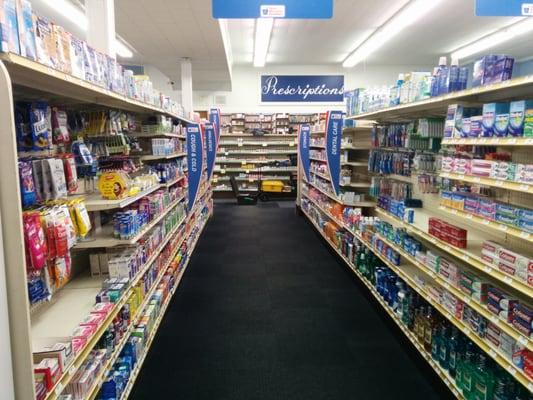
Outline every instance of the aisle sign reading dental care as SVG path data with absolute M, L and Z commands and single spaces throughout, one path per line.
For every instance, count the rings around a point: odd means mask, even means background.
M 310 156 L 309 152 L 310 136 L 310 127 L 308 124 L 300 125 L 298 136 L 298 146 L 300 162 L 304 173 L 304 177 L 307 182 L 310 182 Z
M 343 115 L 342 111 L 330 111 L 327 113 L 326 126 L 326 158 L 329 175 L 334 193 L 338 196 L 340 189 L 340 163 L 341 143 L 343 123 Z
M 200 185 L 203 168 L 203 139 L 200 125 L 196 123 L 193 123 L 188 125 L 186 129 L 187 149 L 188 177 L 188 192 L 189 196 L 188 201 L 188 209 L 192 210 L 196 201 Z
M 522 0 L 476 0 L 476 5 L 475 16 L 533 16 L 533 0 L 526 1 Z
M 212 14 L 213 18 L 226 19 L 236 19 L 249 18 L 253 19 L 262 17 L 300 19 L 330 19 L 333 15 L 333 0 L 235 0 L 212 0 Z
M 344 75 L 261 75 L 261 102 L 344 102 Z
M 216 134 L 216 129 L 213 123 L 205 123 L 205 130 L 206 150 L 207 172 L 207 179 L 210 180 L 214 167 L 218 145 Z

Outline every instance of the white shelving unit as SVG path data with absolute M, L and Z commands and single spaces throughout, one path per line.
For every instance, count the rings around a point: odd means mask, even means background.
M 50 302 L 42 302 L 30 308 L 28 296 L 22 217 L 21 199 L 19 190 L 18 159 L 13 108 L 13 86 L 17 86 L 17 94 L 22 93 L 29 97 L 48 98 L 65 106 L 75 105 L 79 109 L 84 103 L 146 115 L 161 114 L 177 119 L 186 124 L 193 122 L 182 116 L 146 103 L 126 97 L 17 55 L 0 53 L 0 130 L 3 134 L 0 149 L 0 210 L 8 301 L 15 398 L 27 400 L 34 399 L 33 349 L 49 343 L 51 339 L 68 338 L 74 328 L 89 312 L 95 303 L 95 295 L 102 289 L 102 277 L 89 277 L 89 271 L 80 265 L 81 272 L 73 275 L 69 283 L 52 295 Z M 212 192 L 208 183 L 204 181 L 196 205 L 167 235 L 134 278 L 97 330 L 75 356 L 47 396 L 45 400 L 57 399 L 73 378 L 77 370 L 84 362 L 97 342 L 126 302 L 135 284 L 158 258 L 162 250 L 174 239 L 177 243 L 190 242 L 189 257 L 206 222 L 203 216 L 212 214 Z M 80 242 L 74 251 L 96 247 L 120 246 L 135 243 L 179 204 L 183 202 L 188 194 L 186 189 L 184 194 L 170 204 L 135 237 L 126 241 L 113 239 L 107 227 L 98 232 L 94 241 Z M 170 182 L 150 187 L 131 197 L 118 200 L 104 200 L 97 194 L 88 194 L 85 200 L 88 212 L 97 213 L 122 209 L 157 190 L 178 184 L 186 176 L 180 176 Z M 107 369 L 111 368 L 127 339 L 127 334 L 106 362 L 104 368 L 97 378 L 87 398 L 96 398 Z M 146 348 L 147 352 L 170 300 L 175 291 L 176 286 L 168 297 Z M 184 139 L 184 135 L 173 133 L 155 134 L 132 134 L 139 137 L 163 137 Z M 148 156 L 144 160 L 168 159 L 187 156 L 184 152 L 166 156 Z M 149 302 L 151 295 L 158 285 L 154 284 L 140 309 Z M 129 391 L 133 385 L 142 362 L 129 382 Z M 181 246 L 177 245 L 168 262 L 170 263 Z M 189 234 L 196 231 L 195 227 L 201 229 L 191 238 Z M 131 332 L 135 319 L 126 332 Z M 159 280 L 167 269 L 163 267 Z

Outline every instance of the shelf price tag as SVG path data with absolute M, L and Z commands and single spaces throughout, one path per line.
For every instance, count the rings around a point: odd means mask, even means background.
M 526 139 L 525 142 L 526 145 L 532 145 L 533 143 L 533 139 L 529 138 L 531 139 Z
M 492 273 L 492 268 L 488 266 L 484 266 L 484 268 L 483 268 L 486 273 Z
M 60 396 L 64 388 L 62 383 L 60 382 L 58 382 L 56 387 L 54 391 L 54 392 L 56 396 Z
M 467 296 L 463 296 L 463 299 L 464 303 L 469 304 L 470 304 L 470 300 L 472 300 Z
M 493 324 L 498 324 L 499 320 L 497 316 L 493 315 L 491 315 L 490 319 Z
M 530 188 L 530 186 L 528 185 L 523 184 L 519 186 L 519 190 L 522 191 L 529 192 Z
M 513 283 L 513 279 L 507 276 L 506 275 L 503 279 L 504 282 L 510 285 L 514 284 Z
M 246 165 L 246 160 L 242 160 L 241 163 L 241 165 Z
M 262 143 L 262 147 L 266 147 L 269 145 L 266 143 Z
M 77 370 L 76 366 L 73 365 L 69 370 L 68 372 L 71 377 Z
M 493 358 L 497 357 L 497 353 L 492 349 L 489 349 L 489 355 Z
M 520 237 L 525 239 L 529 239 L 530 235 L 530 233 L 523 231 L 521 232 L 520 233 Z
M 485 225 L 489 225 L 490 223 L 490 221 L 486 219 L 483 219 L 482 223 Z
M 462 259 L 468 262 L 470 259 L 470 258 L 467 254 L 463 254 L 462 257 Z
M 456 177 L 460 180 L 464 180 L 465 179 L 465 175 L 461 174 Z
M 498 226 L 499 230 L 506 232 L 508 230 L 508 226 L 503 224 L 501 224 Z
M 506 368 L 509 373 L 513 376 L 515 376 L 517 371 L 516 372 L 516 368 L 513 365 L 509 364 L 507 368 Z
M 472 180 L 474 181 L 472 182 L 478 183 L 482 180 L 478 177 L 474 177 Z
M 463 329 L 464 334 L 468 336 L 469 335 L 471 331 L 469 327 L 468 326 L 464 326 Z
M 504 184 L 505 183 L 501 180 L 497 180 L 495 183 L 495 186 L 502 187 Z
M 528 339 L 525 337 L 521 335 L 520 335 L 517 341 L 524 346 L 527 346 L 528 342 Z
M 511 138 L 513 139 L 508 139 L 508 144 L 509 144 L 513 145 L 517 143 L 517 139 L 515 138 Z
M 225 174 L 226 172 L 226 170 L 224 169 L 222 169 L 220 170 L 221 174 Z
M 472 214 L 466 214 L 465 217 L 467 219 L 472 219 L 473 218 Z

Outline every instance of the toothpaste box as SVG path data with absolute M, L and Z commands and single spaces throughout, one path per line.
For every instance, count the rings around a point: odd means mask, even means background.
M 498 203 L 496 206 L 496 211 L 498 215 L 503 215 L 515 218 L 517 217 L 517 210 L 515 207 L 505 204 Z
M 515 179 L 516 167 L 516 163 L 501 161 L 493 162 L 491 169 L 490 176 L 492 179 L 505 180 L 514 181 Z
M 463 114 L 463 105 L 454 104 L 448 106 L 444 132 L 444 137 L 461 137 Z
M 483 105 L 482 126 L 482 131 L 481 136 L 486 137 L 490 137 L 495 136 L 495 130 L 496 116 L 502 114 L 509 114 L 509 103 L 488 103 Z
M 20 0 L 17 4 L 18 31 L 19 35 L 20 53 L 23 56 L 36 61 L 36 51 L 35 32 L 33 22 L 32 6 L 30 0 Z
M 499 112 L 495 114 L 495 120 L 493 126 L 493 136 L 503 137 L 507 136 L 508 132 L 510 113 L 510 105 L 504 102 L 498 109 Z
M 525 256 L 521 255 L 517 253 L 501 247 L 498 253 L 498 257 L 503 261 L 513 266 L 522 271 L 528 271 L 529 269 L 533 269 L 533 260 L 532 260 Z
M 516 212 L 517 215 L 520 220 L 526 221 L 533 222 L 533 210 L 521 209 L 517 209 Z
M 533 322 L 533 308 L 527 306 L 523 304 L 517 303 L 516 303 L 513 308 L 513 313 L 515 318 L 519 318 L 520 319 L 527 325 L 531 327 Z
M 533 108 L 533 100 L 522 100 L 520 101 L 514 101 L 510 103 L 509 118 L 509 135 L 514 136 L 523 136 L 524 132 L 524 127 L 526 114 L 526 110 Z
M 533 184 L 533 166 L 528 164 L 517 164 L 515 175 L 515 181 L 518 182 L 528 184 Z

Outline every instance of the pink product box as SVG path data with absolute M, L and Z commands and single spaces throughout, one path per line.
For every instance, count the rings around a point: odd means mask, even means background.
M 112 303 L 97 303 L 93 308 L 91 311 L 91 314 L 100 314 L 106 316 L 107 316 L 114 306 Z
M 85 337 L 76 337 L 72 339 L 72 347 L 74 354 L 76 354 L 85 346 L 87 342 L 87 338 Z
M 472 168 L 472 160 L 468 159 L 455 159 L 454 162 L 453 167 L 453 171 L 454 173 L 463 174 L 471 174 Z
M 488 160 L 477 159 L 473 159 L 471 164 L 473 169 L 474 168 L 487 169 L 489 170 L 492 169 L 492 165 L 494 164 L 494 161 Z
M 484 177 L 488 178 L 491 174 L 491 170 L 489 169 L 485 169 L 473 167 L 471 171 L 471 173 L 473 176 Z
M 82 326 L 91 326 L 96 332 L 96 330 L 102 323 L 105 318 L 105 315 L 99 314 L 90 314 L 81 321 L 79 325 Z
M 94 334 L 95 330 L 94 326 L 88 325 L 84 325 L 86 326 L 79 326 L 75 329 L 71 335 L 71 337 L 76 338 L 88 338 L 93 334 Z
M 442 171 L 447 172 L 452 172 L 454 167 L 454 158 L 450 157 L 443 157 L 441 167 Z

